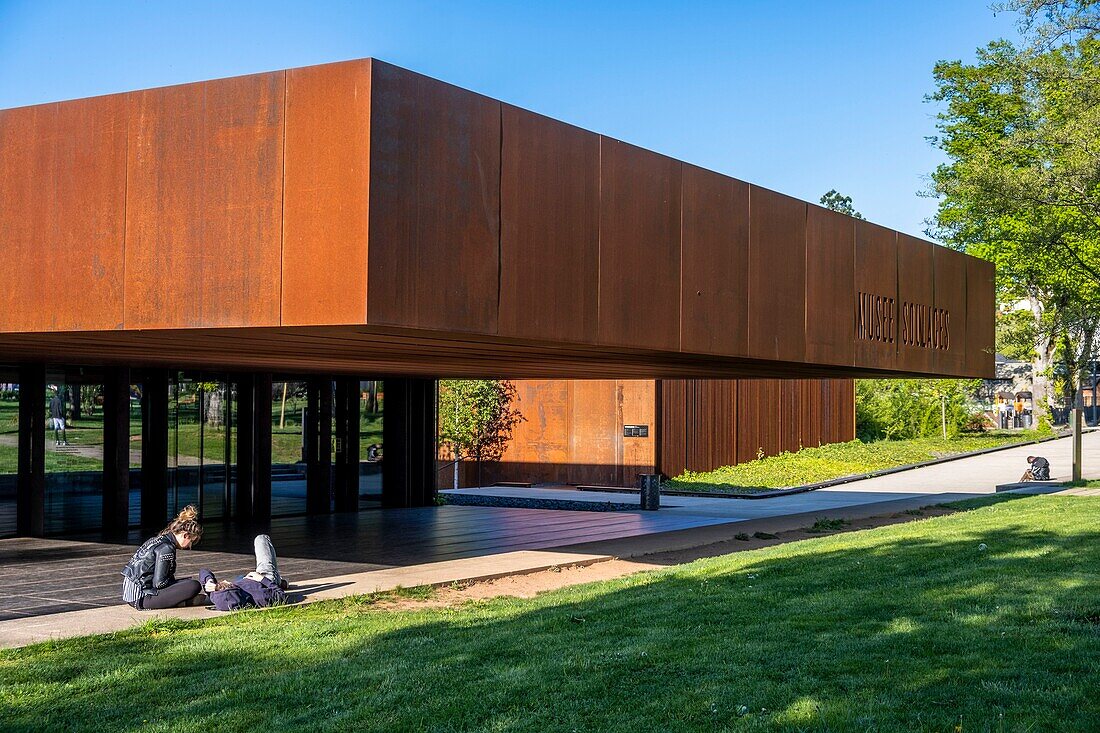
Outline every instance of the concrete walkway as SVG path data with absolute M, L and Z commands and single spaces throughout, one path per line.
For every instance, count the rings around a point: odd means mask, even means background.
M 997 484 L 1016 482 L 1027 468 L 1026 456 L 1043 455 L 1050 460 L 1053 478 L 1069 481 L 1072 463 L 1072 439 L 1064 438 L 1039 444 L 1030 444 L 906 471 L 803 493 L 764 499 L 742 499 L 672 496 L 662 497 L 661 513 L 722 518 L 737 521 L 828 511 L 896 500 L 916 499 L 925 504 L 953 501 L 993 493 Z M 599 503 L 637 501 L 636 495 L 613 492 L 578 491 L 567 488 L 484 487 L 468 489 L 448 490 L 442 493 L 474 494 L 503 497 L 548 498 Z M 1083 461 L 1086 477 L 1100 477 L 1100 430 L 1084 434 L 1082 441 Z
M 312 579 L 291 587 L 303 603 L 419 585 L 444 585 L 540 571 L 553 566 L 584 565 L 617 557 L 626 558 L 701 546 L 730 539 L 739 533 L 774 532 L 808 526 L 820 517 L 858 519 L 993 493 L 997 484 L 1016 480 L 1026 467 L 1025 456 L 1036 453 L 1049 457 L 1055 475 L 1062 477 L 1069 473 L 1071 445 L 1069 438 L 1038 445 L 1030 445 L 802 494 L 760 500 L 665 497 L 660 516 L 679 516 L 686 521 L 681 530 L 668 523 L 660 530 L 626 536 L 538 549 L 515 551 Z M 52 639 L 122 630 L 156 618 L 199 619 L 220 615 L 204 607 L 140 613 L 122 605 L 0 622 L 0 647 L 12 647 Z M 545 499 L 550 492 L 575 500 L 622 502 L 625 494 L 495 487 L 460 491 L 512 496 L 534 495 Z M 1083 438 L 1084 458 L 1087 477 L 1100 477 L 1100 431 Z M 1094 491 L 1068 490 L 1092 496 Z

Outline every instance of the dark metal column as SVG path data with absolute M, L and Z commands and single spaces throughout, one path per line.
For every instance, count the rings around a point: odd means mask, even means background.
M 247 524 L 253 517 L 253 470 L 254 452 L 253 429 L 255 421 L 254 408 L 255 376 L 250 374 L 240 376 L 237 382 L 237 402 L 236 441 L 237 448 L 236 469 L 236 497 L 234 519 Z
M 307 387 L 307 407 L 304 428 L 306 451 L 307 492 L 306 501 L 306 509 L 309 514 L 329 513 L 331 509 L 331 490 L 332 458 L 331 454 L 332 390 L 331 379 L 315 377 L 308 380 Z
M 354 511 L 358 509 L 360 436 L 360 418 L 359 379 L 340 378 L 336 382 L 335 421 L 336 425 L 335 476 L 334 490 L 336 511 Z
M 272 443 L 271 439 L 272 419 L 272 375 L 268 373 L 253 374 L 254 383 L 252 397 L 253 404 L 249 422 L 251 426 L 252 456 L 251 481 L 252 521 L 258 524 L 267 524 L 271 517 L 271 497 L 272 493 L 271 474 Z M 239 422 L 244 423 L 244 418 Z
M 143 381 L 142 397 L 141 498 L 141 527 L 147 531 L 157 531 L 166 524 L 168 511 L 168 402 L 169 376 L 167 370 L 148 370 Z
M 102 524 L 104 535 L 113 537 L 124 536 L 129 528 L 130 454 L 130 368 L 121 367 L 107 370 L 104 381 L 103 491 Z
M 44 536 L 45 496 L 45 470 L 44 465 L 45 443 L 45 369 L 43 365 L 25 365 L 19 369 L 19 413 L 17 503 L 16 515 L 18 536 Z
M 384 456 L 382 472 L 382 504 L 387 507 L 403 507 L 426 506 L 433 503 L 436 495 L 435 466 L 437 447 L 436 408 L 436 381 L 429 379 L 386 379 L 385 384 L 385 412 L 383 422 L 383 436 Z

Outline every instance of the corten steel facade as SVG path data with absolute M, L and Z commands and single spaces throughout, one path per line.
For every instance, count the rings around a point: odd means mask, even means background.
M 985 262 L 374 60 L 368 59 L 0 111 L 0 363 L 20 369 L 20 383 L 42 384 L 48 364 L 97 369 L 117 412 L 124 383 L 167 384 L 166 370 L 210 370 L 243 376 L 242 445 L 263 454 L 271 374 L 342 378 L 345 396 L 361 374 L 387 379 L 387 432 L 386 464 L 402 466 L 400 504 L 430 499 L 432 392 L 437 377 L 584 378 L 845 378 L 864 375 L 993 376 L 993 268 Z M 20 424 L 33 432 L 21 444 L 21 486 L 34 497 L 43 468 L 36 447 L 44 405 L 27 404 Z M 242 504 L 261 519 L 266 505 L 263 455 L 240 469 L 256 494 Z M 156 425 L 143 442 L 143 484 L 162 459 Z M 316 386 L 319 414 L 340 408 L 333 392 Z M 43 512 L 32 500 L 20 516 L 36 532 Z M 144 419 L 159 421 L 163 406 L 149 404 Z M 126 457 L 119 453 L 112 462 L 119 477 Z M 104 446 L 122 452 L 117 435 Z
M 855 436 L 854 382 L 849 379 L 744 379 L 740 380 L 516 380 L 517 406 L 526 419 L 516 426 L 501 461 L 480 466 L 481 482 L 543 482 L 582 485 L 634 486 L 640 473 L 656 473 L 675 478 L 686 470 L 705 471 L 807 447 L 852 440 Z M 479 467 L 466 461 L 460 483 L 471 486 L 478 484 Z M 453 478 L 443 470 L 440 483 L 448 484 Z

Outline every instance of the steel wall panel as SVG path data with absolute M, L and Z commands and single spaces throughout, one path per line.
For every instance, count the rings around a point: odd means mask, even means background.
M 964 364 L 966 374 L 979 376 L 990 379 L 995 376 L 995 346 L 994 342 L 995 322 L 995 267 L 993 263 L 971 257 L 966 260 L 967 285 L 966 332 L 967 339 Z
M 940 246 L 935 246 L 933 259 L 935 290 L 935 307 L 949 313 L 947 326 L 948 332 L 947 348 L 936 349 L 934 359 L 936 373 L 946 376 L 964 376 L 965 352 L 967 341 L 967 256 L 959 252 Z
M 748 314 L 749 184 L 686 163 L 683 167 L 682 265 L 681 292 L 681 351 L 728 355 L 743 355 L 747 353 Z
M 499 333 L 503 336 L 595 343 L 598 305 L 600 136 L 509 105 L 502 105 L 501 237 Z
M 617 380 L 586 380 L 573 382 L 573 424 L 571 438 L 572 465 L 568 481 L 578 483 L 613 484 L 621 474 L 620 468 L 623 456 L 623 441 L 621 427 L 622 414 L 621 391 Z
M 806 296 L 806 231 L 807 203 L 752 185 L 750 191 L 749 306 L 749 355 L 756 358 L 790 361 L 802 361 L 805 353 Z
M 616 430 L 622 444 L 621 472 L 617 483 L 626 486 L 636 485 L 638 474 L 652 472 L 655 464 L 656 442 L 659 433 L 655 424 L 656 412 L 656 382 L 652 380 L 619 380 L 617 386 L 621 399 Z M 625 437 L 623 428 L 626 424 L 648 426 L 647 437 Z
M 199 83 L 138 92 L 129 97 L 125 298 L 125 320 L 127 328 L 199 327 L 203 325 L 201 291 L 207 252 L 204 228 L 205 83 Z
M 57 142 L 54 204 L 52 208 L 52 236 L 44 248 L 46 267 L 38 278 L 49 298 L 40 304 L 40 312 L 48 317 L 50 330 L 118 329 L 123 327 L 124 241 L 125 221 L 127 104 L 123 95 L 110 95 L 57 106 Z
M 738 379 L 737 392 L 737 458 L 739 463 L 756 459 L 761 452 L 764 456 L 777 455 L 780 451 L 780 420 L 776 419 L 781 399 L 780 380 L 772 379 Z
M 0 293 L 0 330 L 19 331 L 45 330 L 51 320 L 44 305 L 57 297 L 68 298 L 70 293 L 55 294 L 44 291 L 41 277 L 48 267 L 66 267 L 64 262 L 47 262 L 45 245 L 53 235 L 52 211 L 55 205 L 54 175 L 57 155 L 57 104 L 0 111 L 0 244 L 3 256 L 0 263 L 4 277 Z
M 681 170 L 679 161 L 605 137 L 601 137 L 601 192 L 600 225 L 599 342 L 605 344 L 671 350 L 679 350 Z
M 803 447 L 816 447 L 827 441 L 823 437 L 829 433 L 828 425 L 823 424 L 823 415 L 822 405 L 827 389 L 827 380 L 799 380 L 799 444 Z
M 514 427 L 512 438 L 503 456 L 504 464 L 518 463 L 524 466 L 524 474 L 514 477 L 510 476 L 503 480 L 522 481 L 566 481 L 561 467 L 573 463 L 573 382 L 566 380 L 516 380 L 517 399 L 516 407 L 526 419 Z
M 366 320 L 367 284 L 371 71 L 372 62 L 366 60 L 294 69 L 286 72 L 285 155 L 281 314 L 283 324 L 336 323 L 362 323 Z
M 779 427 L 779 452 L 797 452 L 802 446 L 801 440 L 802 434 L 802 421 L 801 410 L 803 403 L 803 395 L 801 389 L 801 380 L 781 380 L 780 385 L 780 398 L 778 407 Z
M 283 250 L 283 158 L 285 73 L 278 72 L 207 82 L 204 104 L 203 253 L 201 296 L 203 326 L 276 325 L 280 324 L 281 264 Z
M 897 335 L 898 347 L 897 368 L 907 371 L 931 373 L 934 365 L 934 351 L 929 342 L 927 309 L 933 308 L 934 302 L 933 255 L 935 245 L 904 234 L 898 234 L 898 301 L 897 308 L 898 318 Z
M 128 137 L 125 314 L 127 328 L 155 328 L 202 326 L 275 325 L 279 324 L 279 271 L 281 215 L 282 73 L 249 76 L 140 92 L 131 96 Z
M 855 305 L 855 218 L 809 204 L 807 219 L 806 272 L 806 360 L 814 363 L 848 365 L 853 364 L 855 328 L 852 315 Z
M 371 106 L 371 185 L 368 320 L 373 324 L 495 334 L 497 330 L 500 224 L 501 102 L 379 62 L 373 63 Z
M 857 294 L 867 298 L 861 306 L 857 301 L 855 312 L 850 314 L 856 330 L 855 347 L 855 366 L 882 369 L 894 369 L 897 362 L 896 330 L 897 326 L 897 232 L 866 221 L 856 221 L 856 270 L 855 287 Z M 864 328 L 860 328 L 860 313 L 864 314 Z M 860 338 L 861 331 L 866 335 Z
M 656 426 L 658 433 L 657 471 L 667 476 L 674 477 L 682 474 L 687 465 L 687 451 L 688 429 L 686 423 L 686 414 L 687 386 L 690 380 L 659 380 L 657 393 L 659 402 L 658 418 Z

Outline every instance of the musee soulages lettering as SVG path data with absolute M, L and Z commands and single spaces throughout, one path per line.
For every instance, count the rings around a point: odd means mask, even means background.
M 856 339 L 892 344 L 896 341 L 909 347 L 945 350 L 950 349 L 950 313 L 945 309 L 904 301 L 897 308 L 895 298 L 860 292 L 857 299 L 856 318 Z

